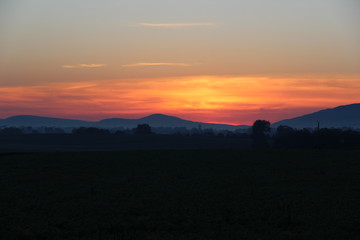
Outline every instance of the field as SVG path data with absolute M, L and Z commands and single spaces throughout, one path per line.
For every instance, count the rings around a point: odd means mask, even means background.
M 79 239 L 89 240 L 162 239 L 171 240 L 188 239 L 263 239 L 302 239 L 306 240 L 317 239 L 360 239 L 360 151 L 302 150 L 285 151 L 219 150 L 157 150 L 146 151 L 39 153 L 1 153 L 0 158 L 0 239 L 12 240 Z

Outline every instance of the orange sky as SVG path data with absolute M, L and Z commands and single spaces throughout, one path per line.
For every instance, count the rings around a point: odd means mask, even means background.
M 323 77 L 284 78 L 219 76 L 195 76 L 193 77 L 184 77 L 148 79 L 137 79 L 79 82 L 68 82 L 52 83 L 33 86 L 9 86 L 0 88 L 0 107 L 3 117 L 19 114 L 27 114 L 93 120 L 98 120 L 109 117 L 119 117 L 134 118 L 141 117 L 154 113 L 160 113 L 178 116 L 187 119 L 197 121 L 237 124 L 250 124 L 257 119 L 265 119 L 271 122 L 312 112 L 319 109 L 358 102 L 360 94 L 360 85 L 359 78 Z
M 250 124 L 258 119 L 266 119 L 272 122 L 305 114 L 325 108 L 360 102 L 360 2 L 356 0 L 303 0 L 299 1 L 279 0 L 140 0 L 134 1 L 120 0 L 94 1 L 83 0 L 71 1 L 27 0 L 8 1 L 0 1 L 0 118 L 25 114 L 92 120 L 114 117 L 136 118 L 155 113 L 174 115 L 188 120 L 236 124 Z

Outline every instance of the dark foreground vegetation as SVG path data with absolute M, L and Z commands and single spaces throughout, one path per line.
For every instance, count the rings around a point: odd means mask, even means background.
M 0 152 L 43 152 L 66 151 L 108 151 L 131 150 L 144 150 L 167 149 L 228 149 L 251 148 L 251 141 L 250 137 L 243 138 L 235 137 L 226 138 L 217 136 L 204 136 L 164 135 L 156 134 L 138 135 L 132 134 L 126 135 L 107 134 L 103 135 L 81 134 L 23 134 L 19 135 L 0 135 Z
M 178 149 L 249 149 L 249 148 L 260 149 L 360 149 L 360 131 L 347 128 L 340 129 L 330 128 L 304 129 L 294 129 L 288 126 L 279 126 L 275 129 L 271 128 L 270 122 L 263 120 L 256 120 L 251 128 L 234 131 L 216 131 L 212 129 L 206 129 L 196 128 L 192 129 L 180 128 L 173 128 L 167 129 L 167 133 L 155 133 L 151 127 L 147 124 L 139 124 L 135 129 L 118 130 L 104 129 L 92 127 L 71 128 L 71 132 L 66 133 L 64 129 L 58 128 L 42 128 L 35 130 L 30 127 L 17 128 L 11 127 L 0 129 L 0 152 L 49 151 L 94 151 L 133 150 Z
M 79 239 L 89 240 L 132 239 L 197 239 L 265 239 L 302 239 L 306 240 L 319 239 L 360 239 L 360 151 L 336 150 L 266 150 L 262 151 L 242 150 L 176 150 L 174 151 L 149 151 L 62 153 L 4 153 L 0 155 L 0 239 L 12 240 Z

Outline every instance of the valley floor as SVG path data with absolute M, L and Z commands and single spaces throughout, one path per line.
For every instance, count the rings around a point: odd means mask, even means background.
M 359 239 L 360 233 L 360 151 L 295 150 L 291 151 L 275 150 L 263 151 L 241 150 L 157 150 L 151 151 L 88 152 L 56 153 L 0 153 L 0 239 L 12 240 L 103 239 L 198 239 L 302 239 L 306 240 L 319 239 Z

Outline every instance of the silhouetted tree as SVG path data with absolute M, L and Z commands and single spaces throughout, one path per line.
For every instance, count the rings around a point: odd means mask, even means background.
M 254 135 L 263 135 L 269 132 L 270 130 L 270 122 L 265 120 L 256 120 L 253 125 L 252 127 L 252 131 Z
M 295 130 L 292 128 L 288 126 L 284 125 L 280 125 L 277 129 L 274 138 L 275 142 L 274 143 L 274 147 L 277 148 L 290 148 L 292 144 L 293 137 Z
M 294 131 L 294 129 L 288 126 L 284 125 L 279 125 L 281 126 L 278 126 L 276 133 L 277 136 L 286 136 L 292 134 Z
M 288 136 L 289 137 L 285 139 L 286 145 L 287 143 L 286 147 L 295 148 L 313 148 L 315 139 L 314 138 L 313 133 L 312 133 L 307 129 L 303 129 L 295 131 L 293 133 Z
M 256 120 L 253 125 L 252 127 L 253 147 L 256 148 L 266 148 L 269 146 L 268 142 L 268 138 L 267 133 L 269 133 L 271 129 L 270 126 L 270 122 L 265 120 Z
M 126 133 L 126 132 L 122 130 L 118 130 L 113 134 L 116 135 L 125 135 Z
M 85 128 L 87 127 L 81 127 L 76 129 L 75 129 L 71 132 L 74 134 L 91 135 L 106 135 L 110 134 L 110 131 L 106 129 L 101 129 L 93 127 Z
M 322 148 L 337 148 L 341 147 L 342 143 L 342 135 L 343 131 L 340 129 L 334 129 L 322 128 L 320 129 L 314 133 L 315 137 L 317 140 L 317 147 Z
M 346 130 L 342 132 L 341 137 L 341 141 L 342 147 L 349 148 L 360 147 L 360 132 L 352 130 Z
M 295 130 L 286 126 L 282 126 L 278 127 L 276 135 L 274 137 L 275 142 L 273 147 L 280 148 L 325 148 L 329 149 L 346 148 L 355 148 L 360 147 L 360 132 L 352 130 L 346 130 L 331 128 L 333 129 L 323 128 L 312 132 L 307 129 Z
M 23 134 L 22 130 L 18 128 L 12 127 L 7 127 L 9 128 L 5 128 L 0 131 L 0 134 L 3 135 L 19 135 Z
M 141 124 L 137 125 L 137 127 L 133 129 L 134 133 L 137 134 L 152 134 L 152 131 L 150 125 L 146 124 Z

